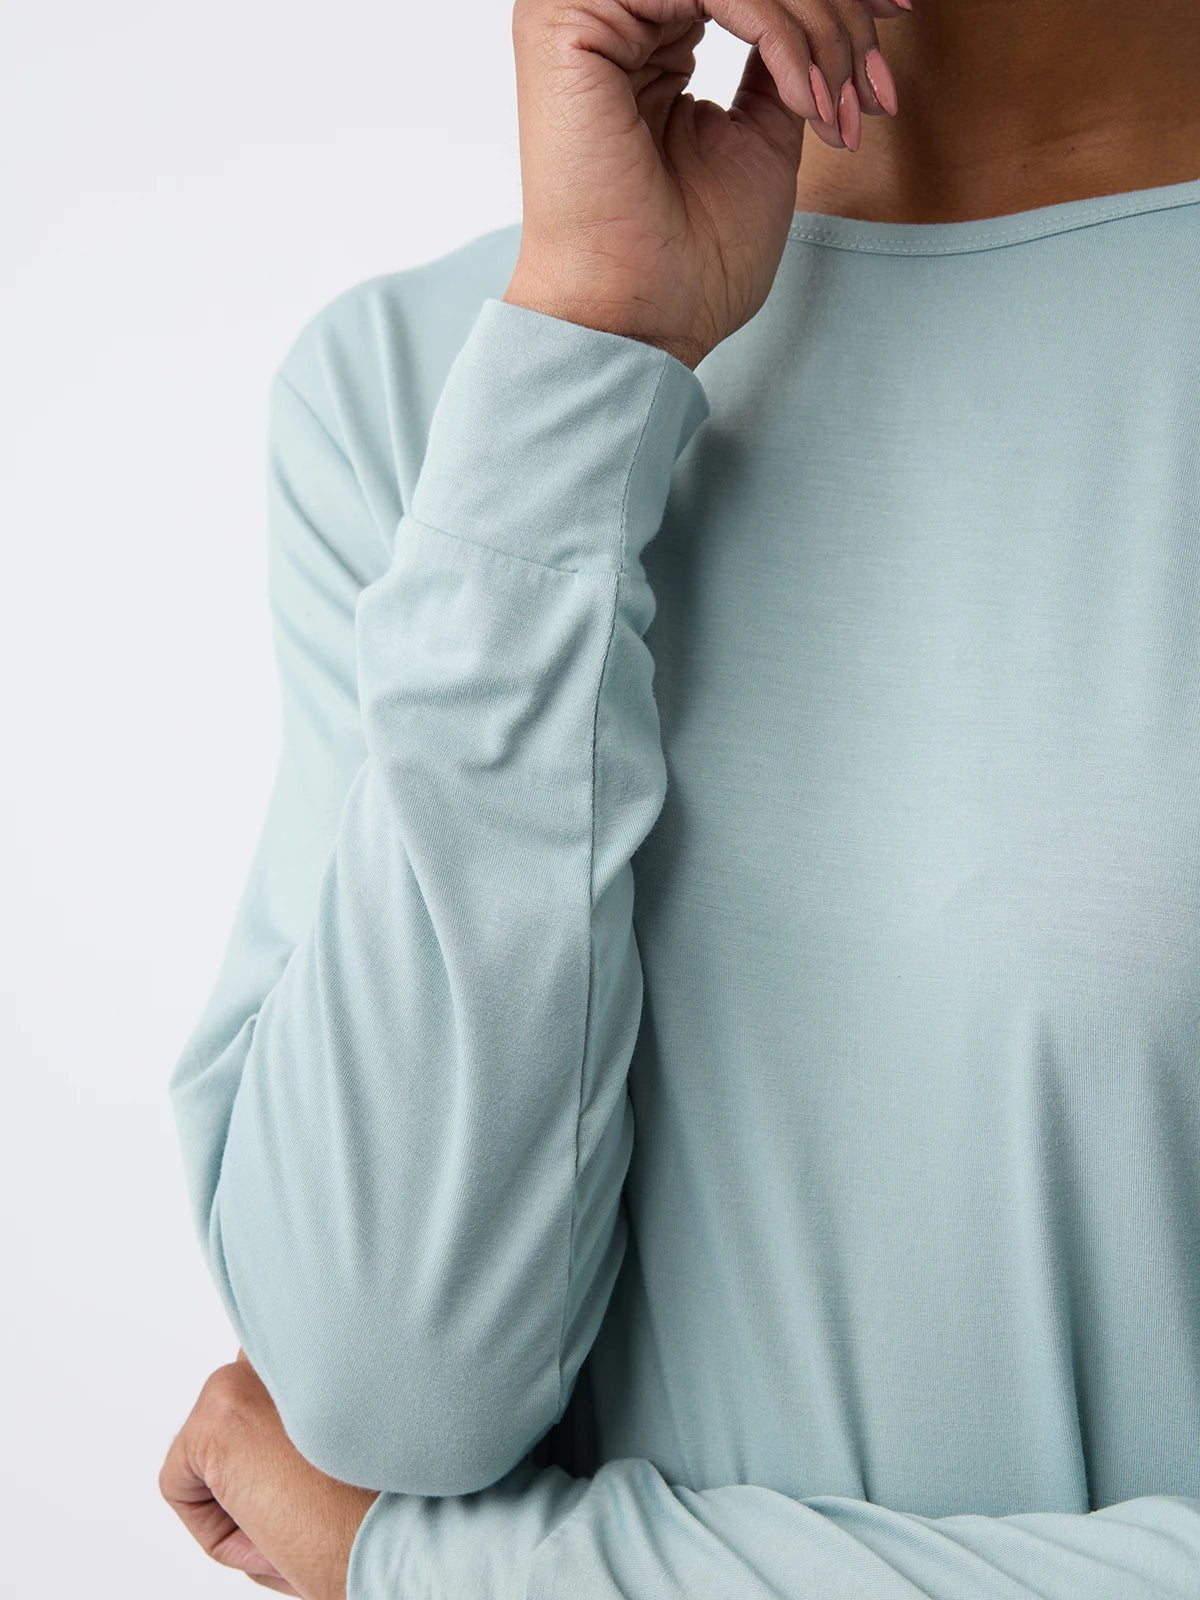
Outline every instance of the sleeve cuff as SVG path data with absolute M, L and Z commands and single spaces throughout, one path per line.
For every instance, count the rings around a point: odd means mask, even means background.
M 597 330 L 489 296 L 454 359 L 433 412 L 422 466 L 411 497 L 410 514 L 426 526 L 558 569 L 622 571 L 633 564 L 662 522 L 673 465 L 711 409 L 702 383 L 694 371 L 669 352 L 624 335 Z
M 586 1493 L 587 1480 L 574 1479 L 558 1468 L 540 1469 L 527 1458 L 495 1486 L 468 1496 L 424 1497 L 382 1492 L 369 1507 L 351 1546 L 346 1578 L 346 1600 L 520 1600 L 524 1597 L 535 1550 Z

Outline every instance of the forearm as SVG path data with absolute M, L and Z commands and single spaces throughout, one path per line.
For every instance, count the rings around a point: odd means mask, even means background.
M 644 633 L 654 605 L 638 556 L 661 516 L 672 462 L 706 409 L 698 379 L 649 346 L 491 301 L 442 391 L 410 508 L 400 522 L 389 567 L 350 607 L 365 758 L 349 780 L 306 930 L 257 1004 L 238 1003 L 239 967 L 228 966 L 208 1018 L 172 1079 L 199 1228 L 234 1327 L 298 1447 L 325 1473 L 368 1487 L 423 1494 L 462 1494 L 497 1481 L 558 1417 L 603 1311 L 625 1242 L 619 1199 L 633 1132 L 625 1080 L 639 1022 L 643 982 L 632 927 L 632 853 L 657 817 L 666 781 Z M 280 579 L 323 562 L 335 539 L 344 468 L 300 396 L 282 382 L 275 387 L 273 513 Z M 318 638 L 285 671 L 286 795 L 271 817 L 272 838 L 312 823 L 301 807 L 306 775 L 321 770 L 323 731 L 311 708 L 327 690 Z M 245 930 L 269 912 L 272 883 L 254 873 L 240 917 Z M 280 635 L 303 623 L 311 595 L 281 591 Z
M 384 1495 L 371 1507 L 351 1551 L 346 1600 L 450 1600 L 467 1592 L 483 1600 L 729 1600 L 977 1600 L 1193 1600 L 1200 1591 L 1200 1500 L 1183 1496 L 1149 1494 L 1089 1513 L 1041 1511 L 1001 1517 L 970 1515 L 929 1518 L 838 1495 L 797 1500 L 768 1488 L 738 1484 L 699 1491 L 671 1484 L 645 1459 L 607 1462 L 591 1480 L 572 1480 L 558 1469 L 521 1468 L 495 1488 L 474 1497 L 427 1501 Z

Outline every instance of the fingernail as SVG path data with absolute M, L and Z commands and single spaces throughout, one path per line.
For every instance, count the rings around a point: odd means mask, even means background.
M 838 105 L 838 128 L 844 142 L 849 150 L 854 151 L 859 148 L 861 127 L 861 113 L 859 99 L 851 81 L 847 80 L 842 89 Z
M 864 60 L 864 71 L 880 104 L 889 115 L 896 115 L 898 108 L 898 96 L 894 79 L 884 57 L 877 47 L 872 47 L 866 54 Z
M 812 63 L 809 70 L 809 77 L 821 121 L 832 123 L 834 118 L 833 101 L 825 77 L 817 65 Z
M 913 0 L 895 0 L 895 3 L 903 9 L 911 12 L 913 8 Z

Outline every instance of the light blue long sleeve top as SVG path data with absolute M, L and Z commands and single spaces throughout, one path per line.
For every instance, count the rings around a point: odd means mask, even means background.
M 1200 1596 L 1200 179 L 967 222 L 896 225 L 797 212 L 767 303 L 693 371 L 660 349 L 504 302 L 520 226 L 343 290 L 298 330 L 269 388 L 269 594 L 284 713 L 278 774 L 223 963 L 169 1082 L 197 1233 L 234 1329 L 300 1451 L 326 1473 L 378 1491 L 351 1551 L 348 1600 L 1195 1600 Z

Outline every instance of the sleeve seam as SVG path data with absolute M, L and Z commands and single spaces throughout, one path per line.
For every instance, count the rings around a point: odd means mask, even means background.
M 561 1417 L 564 1406 L 565 1371 L 563 1361 L 567 1318 L 572 1280 L 573 1255 L 578 1207 L 579 1160 L 584 1078 L 590 1051 L 594 985 L 595 941 L 593 923 L 595 908 L 594 874 L 596 805 L 596 757 L 599 708 L 615 631 L 620 598 L 621 574 L 612 574 L 613 580 L 609 628 L 593 701 L 591 736 L 589 846 L 588 850 L 586 923 L 587 929 L 588 971 L 581 1056 L 578 1065 L 578 1094 L 574 1123 L 574 1156 L 572 1166 L 571 1201 L 562 1307 L 556 1354 L 558 1377 L 555 1420 Z
M 321 430 L 349 468 L 361 488 L 361 481 L 344 446 L 334 435 L 325 422 L 318 414 L 310 402 L 297 387 L 285 374 L 282 368 L 276 372 L 274 381 L 287 390 L 295 398 Z
M 303 393 L 285 373 L 282 367 L 275 371 L 274 381 L 291 395 L 320 430 L 343 462 L 353 479 L 364 508 L 372 524 L 380 534 L 384 531 L 372 507 L 360 475 L 342 441 L 336 436 Z M 402 516 L 406 513 L 401 498 Z
M 563 1414 L 565 1381 L 564 1358 L 565 1335 L 572 1279 L 574 1243 L 578 1205 L 579 1160 L 584 1078 L 590 1051 L 594 982 L 595 939 L 592 925 L 595 909 L 594 865 L 595 861 L 596 787 L 596 761 L 599 708 L 619 610 L 621 585 L 627 575 L 625 563 L 626 523 L 629 489 L 667 369 L 669 356 L 663 351 L 663 359 L 625 479 L 619 521 L 619 570 L 614 573 L 609 629 L 593 702 L 591 741 L 590 821 L 587 878 L 588 976 L 582 1051 L 578 1069 L 578 1097 L 574 1122 L 574 1156 L 572 1168 L 571 1205 L 561 1317 L 556 1350 L 558 1377 L 555 1421 Z
M 369 524 L 379 538 L 384 539 L 384 530 L 370 503 L 361 478 L 347 450 L 296 384 L 289 379 L 281 367 L 275 371 L 271 387 L 289 394 L 329 444 L 353 482 L 353 490 Z M 322 529 L 317 528 L 302 507 L 296 506 L 296 510 L 306 529 L 351 582 L 359 595 L 374 579 L 370 572 L 364 573 Z M 272 437 L 269 446 L 273 456 L 275 449 L 276 422 L 272 419 L 269 431 Z M 273 524 L 268 535 L 268 545 L 273 547 L 277 543 Z M 273 592 L 273 579 L 268 575 L 268 591 Z M 294 500 L 290 486 L 291 475 L 289 472 L 287 492 Z M 385 570 L 391 558 L 389 554 L 381 570 Z M 271 610 L 279 615 L 272 597 Z

